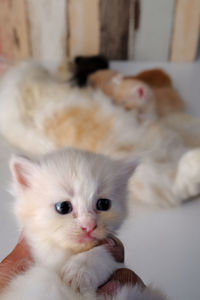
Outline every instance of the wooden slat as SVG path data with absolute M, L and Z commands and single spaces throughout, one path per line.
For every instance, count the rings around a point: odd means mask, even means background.
M 72 58 L 77 55 L 95 55 L 99 53 L 99 29 L 100 31 L 99 24 L 99 0 L 69 0 L 68 11 L 69 36 L 68 48 L 69 56 Z
M 136 31 L 134 37 L 135 48 L 134 49 L 134 59 L 138 61 L 144 61 L 148 60 L 155 61 L 168 61 L 170 53 L 171 37 L 172 29 L 173 25 L 174 13 L 175 0 L 140 0 L 140 16 L 139 27 Z
M 30 56 L 30 49 L 29 44 L 27 14 L 26 4 L 25 0 L 0 0 L 0 54 L 1 54 L 8 59 L 15 61 L 19 60 L 24 59 Z
M 100 37 L 100 53 L 106 55 L 110 59 L 127 59 L 128 53 L 128 47 L 129 25 L 130 4 L 130 0 L 100 0 L 100 20 L 101 24 Z
M 55 64 L 59 64 L 66 58 L 67 34 L 67 0 L 27 0 L 29 13 L 30 30 L 31 46 L 33 57 L 38 60 L 55 62 Z
M 195 59 L 197 48 L 199 35 L 200 17 L 200 0 L 177 0 L 174 28 L 171 51 L 171 61 L 178 62 L 187 62 L 192 61 Z
M 135 25 L 135 11 L 136 1 L 134 0 L 130 0 L 130 6 L 129 23 L 129 28 L 128 45 L 128 58 L 129 60 L 133 60 L 134 58 L 134 48 L 135 44 L 134 41 Z

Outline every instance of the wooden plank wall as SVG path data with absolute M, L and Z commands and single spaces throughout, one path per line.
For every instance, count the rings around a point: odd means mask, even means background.
M 69 26 L 68 37 L 69 37 L 68 42 L 68 52 L 70 59 L 77 55 L 94 55 L 99 53 L 100 32 L 99 31 L 100 24 L 99 9 L 99 0 L 69 0 L 68 11 L 68 22 Z
M 141 9 L 140 22 L 138 30 L 136 30 L 135 35 L 135 46 L 133 56 L 134 60 L 144 61 L 148 60 L 153 61 L 167 61 L 169 57 L 169 53 L 171 42 L 171 35 L 173 23 L 173 16 L 174 10 L 175 0 L 140 0 Z
M 129 23 L 129 27 L 128 46 L 128 58 L 129 60 L 133 60 L 134 58 L 135 40 L 135 33 L 137 29 L 138 29 L 141 12 L 140 8 L 140 0 L 130 0 L 130 4 Z
M 128 55 L 128 47 L 129 25 L 130 4 L 130 0 L 100 0 L 100 18 L 101 22 L 100 33 L 100 52 L 106 56 L 111 59 L 127 59 Z
M 28 11 L 30 26 L 30 36 L 32 53 L 32 57 L 38 60 L 55 62 L 55 64 L 61 63 L 65 58 L 67 54 L 67 0 L 41 0 L 37 1 L 33 0 L 27 0 L 28 7 Z
M 55 62 L 55 66 L 59 64 L 68 57 L 72 58 L 77 55 L 94 55 L 100 53 L 105 55 L 110 59 L 152 60 L 165 61 L 170 59 L 173 61 L 191 61 L 195 59 L 198 43 L 200 23 L 200 0 L 0 0 L 0 55 L 12 61 L 16 61 L 24 59 L 28 57 L 32 57 L 38 60 Z
M 171 61 L 180 62 L 188 61 L 193 61 L 195 58 L 198 45 L 199 38 L 200 16 L 200 0 L 177 0 L 174 28 L 172 43 L 171 54 Z
M 1 0 L 0 3 L 0 53 L 5 57 L 10 60 L 18 61 L 19 60 L 25 59 L 30 56 L 30 49 L 28 29 L 27 8 L 25 0 Z

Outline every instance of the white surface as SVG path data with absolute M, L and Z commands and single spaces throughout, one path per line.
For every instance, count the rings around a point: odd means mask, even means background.
M 139 27 L 134 36 L 134 45 L 133 54 L 134 60 L 141 61 L 167 61 L 169 57 L 170 50 L 171 44 L 171 35 L 172 35 L 175 3 L 175 0 L 149 0 L 151 1 L 142 0 L 141 2 Z
M 197 200 L 174 209 L 142 213 L 136 217 L 133 211 L 120 232 L 120 237 L 124 243 L 126 250 L 126 260 L 127 266 L 135 270 L 146 283 L 151 283 L 165 291 L 171 300 L 199 300 L 200 298 L 200 225 L 200 201 Z M 144 69 L 161 66 L 171 74 L 176 86 L 183 96 L 187 104 L 188 111 L 200 117 L 200 63 L 183 65 L 177 64 L 158 64 L 124 63 L 116 62 L 111 65 L 114 68 L 128 74 L 134 74 Z M 11 154 L 12 150 L 5 142 L 0 140 L 0 260 L 4 258 L 13 247 L 18 239 L 18 234 L 17 225 L 12 214 L 12 198 L 6 191 L 10 177 L 8 169 L 8 160 Z

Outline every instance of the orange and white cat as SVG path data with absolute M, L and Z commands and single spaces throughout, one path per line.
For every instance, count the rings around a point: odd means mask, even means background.
M 138 119 L 142 121 L 148 118 L 160 118 L 171 113 L 180 112 L 184 112 L 184 105 L 183 101 L 173 86 L 170 79 L 166 73 L 158 69 L 151 70 L 140 73 L 136 76 L 125 76 L 118 72 L 111 70 L 101 70 L 94 73 L 89 76 L 88 81 L 89 85 L 104 92 L 107 96 L 111 98 L 114 103 L 123 107 L 128 110 L 135 110 L 138 114 Z M 155 82 L 152 80 L 155 79 Z
M 160 300 L 165 298 L 149 288 L 142 289 L 138 286 L 131 287 L 127 286 L 117 290 L 115 296 L 111 297 L 96 294 L 97 288 L 108 280 L 110 276 L 116 269 L 121 268 L 123 264 L 116 262 L 112 256 L 103 245 L 97 245 L 110 234 L 115 233 L 122 223 L 126 215 L 126 195 L 128 180 L 137 165 L 135 161 L 122 161 L 112 160 L 107 157 L 89 152 L 73 149 L 64 149 L 44 156 L 34 160 L 20 156 L 15 156 L 11 161 L 11 168 L 14 180 L 13 191 L 16 198 L 15 211 L 26 238 L 31 248 L 34 259 L 34 263 L 29 270 L 13 279 L 0 295 L 0 300 L 39 300 L 106 299 L 120 300 L 125 299 Z
M 147 84 L 136 78 L 128 78 L 124 77 L 121 73 L 111 70 L 100 70 L 90 75 L 88 79 L 88 84 L 94 88 L 102 90 L 114 103 L 125 108 L 127 110 L 134 110 L 137 114 L 139 121 L 143 121 L 146 119 L 157 119 L 156 102 L 156 98 L 154 93 L 152 89 Z
M 200 120 L 183 113 L 170 115 L 160 120 L 148 120 L 139 123 L 135 111 L 127 111 L 113 104 L 111 99 L 105 96 L 102 92 L 89 88 L 80 89 L 69 85 L 48 72 L 45 68 L 34 62 L 25 62 L 7 72 L 0 82 L 0 132 L 13 144 L 28 153 L 39 154 L 66 146 L 70 146 L 88 150 L 98 153 L 105 154 L 113 158 L 128 158 L 138 154 L 141 158 L 141 163 L 135 173 L 134 177 L 131 177 L 129 187 L 131 192 L 130 197 L 132 203 L 142 203 L 161 206 L 177 205 L 187 198 L 195 196 L 200 193 L 200 161 Z

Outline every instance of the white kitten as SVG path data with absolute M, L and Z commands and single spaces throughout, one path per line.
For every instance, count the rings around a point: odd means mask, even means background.
M 58 152 L 51 153 L 37 160 L 33 160 L 19 156 L 14 157 L 11 161 L 11 167 L 14 179 L 14 191 L 17 199 L 15 209 L 17 216 L 24 231 L 25 236 L 31 246 L 35 264 L 25 273 L 16 277 L 0 296 L 0 300 L 30 300 L 105 299 L 95 294 L 96 289 L 107 280 L 112 273 L 123 265 L 116 262 L 104 246 L 95 246 L 111 233 L 115 233 L 126 216 L 126 190 L 128 180 L 136 166 L 135 162 L 114 161 L 104 156 L 84 151 L 72 149 L 66 149 Z M 149 293 L 147 288 L 144 293 L 136 288 L 124 287 L 114 299 L 131 299 L 134 295 L 140 299 L 162 299 Z

